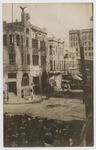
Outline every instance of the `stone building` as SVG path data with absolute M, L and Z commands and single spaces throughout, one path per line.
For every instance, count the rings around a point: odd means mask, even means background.
M 79 71 L 81 71 L 80 62 L 80 52 L 79 39 L 79 37 L 81 41 L 83 46 L 84 51 L 84 55 L 85 61 L 87 67 L 91 65 L 90 69 L 92 67 L 93 57 L 93 29 L 91 28 L 89 29 L 75 30 L 70 30 L 69 33 L 69 44 L 71 48 L 75 48 L 76 50 L 76 56 L 78 60 L 78 63 Z
M 75 30 L 73 30 L 69 31 L 69 41 L 70 47 L 72 47 L 76 48 L 76 55 L 79 59 L 80 55 L 79 44 L 79 34 L 80 36 L 80 40 L 81 38 L 84 49 L 84 53 L 85 59 L 92 60 L 93 58 L 93 29 L 91 28 L 89 29 Z
M 65 49 L 64 62 L 64 73 L 65 75 L 69 74 L 73 75 L 78 73 L 78 62 L 76 56 L 76 49 L 71 47 L 70 46 L 65 44 Z
M 53 37 L 48 38 L 48 56 L 49 68 L 49 72 L 52 73 L 56 73 L 64 71 L 64 54 L 65 56 L 64 47 L 64 41 L 63 41 L 60 39 L 58 39 L 53 36 Z
M 68 74 L 75 75 L 79 73 L 78 68 L 78 61 L 76 57 L 76 49 L 72 48 L 69 47 L 68 60 L 67 59 L 68 65 Z
M 47 37 L 47 33 L 45 28 L 43 29 L 41 29 L 31 24 L 29 20 L 30 18 L 29 14 L 25 13 L 24 10 L 22 10 L 21 15 L 21 21 L 19 21 L 8 23 L 4 21 L 3 24 L 3 67 L 4 73 L 3 71 L 4 77 L 4 96 L 8 98 L 9 93 L 13 93 L 19 97 L 24 98 L 31 95 L 31 87 L 32 83 L 39 85 L 40 85 L 41 81 L 42 72 L 45 68 L 46 70 L 46 57 Z

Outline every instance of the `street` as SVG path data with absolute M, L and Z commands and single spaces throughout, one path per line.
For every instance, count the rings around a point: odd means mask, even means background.
M 46 117 L 50 119 L 57 119 L 66 121 L 75 120 L 84 120 L 85 118 L 85 106 L 82 102 L 82 101 L 78 99 L 62 98 L 50 97 L 49 99 L 41 101 L 42 102 L 34 103 L 29 102 L 31 103 L 11 104 L 4 104 L 4 112 L 8 113 L 17 114 L 29 114 L 33 116 Z

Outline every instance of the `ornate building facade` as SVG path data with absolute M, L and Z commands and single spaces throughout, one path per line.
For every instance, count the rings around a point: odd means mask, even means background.
M 46 29 L 41 29 L 37 27 L 32 25 L 29 21 L 30 16 L 22 10 L 21 15 L 21 20 L 19 23 L 16 19 L 16 22 L 14 22 L 8 23 L 4 21 L 3 24 L 3 60 L 4 74 L 4 97 L 7 98 L 9 93 L 13 93 L 19 97 L 24 98 L 31 95 L 31 87 L 32 83 L 39 85 L 40 85 L 42 72 L 46 67 L 46 56 L 47 38 L 47 34 Z

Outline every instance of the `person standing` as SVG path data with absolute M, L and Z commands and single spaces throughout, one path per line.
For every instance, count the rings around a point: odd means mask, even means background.
M 31 83 L 31 100 L 34 99 L 34 83 Z

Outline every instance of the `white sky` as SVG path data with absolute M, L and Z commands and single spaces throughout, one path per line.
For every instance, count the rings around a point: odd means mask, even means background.
M 92 14 L 92 7 L 91 3 L 44 3 L 32 3 L 14 3 L 13 6 L 13 18 L 14 22 L 17 18 L 19 22 L 21 18 L 21 8 L 20 10 L 19 6 L 27 6 L 27 8 L 25 10 L 26 14 L 27 12 L 29 13 L 31 18 L 30 20 L 32 24 L 36 25 L 41 28 L 46 27 L 48 34 L 52 34 L 59 38 L 66 39 L 64 40 L 68 43 L 69 34 L 69 30 L 74 29 L 84 29 L 92 27 L 92 23 L 90 20 L 90 18 Z M 3 4 L 3 20 L 9 22 L 13 21 L 12 20 L 12 4 Z

